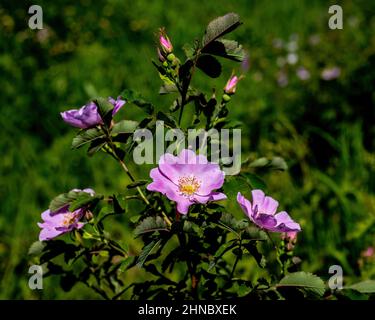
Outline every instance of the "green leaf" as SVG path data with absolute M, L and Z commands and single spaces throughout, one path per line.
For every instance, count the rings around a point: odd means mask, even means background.
M 88 143 L 95 141 L 95 140 L 105 138 L 105 134 L 104 133 L 101 129 L 97 128 L 91 128 L 91 129 L 80 131 L 74 139 L 73 139 L 71 147 L 73 149 L 77 149 Z
M 222 69 L 221 65 L 218 60 L 214 57 L 210 55 L 200 55 L 198 59 L 196 65 L 196 66 L 210 77 L 212 78 L 216 78 L 220 76 Z
M 193 59 L 194 56 L 196 52 L 195 48 L 189 44 L 185 44 L 183 47 L 183 50 L 185 54 L 188 59 Z
M 171 114 L 162 112 L 163 111 L 159 111 L 157 114 L 157 119 L 160 120 L 164 121 L 164 124 L 170 126 L 172 128 L 178 128 L 178 126 L 177 122 L 173 116 Z
M 141 95 L 133 91 L 134 90 L 125 89 L 121 94 L 122 97 L 129 102 L 134 104 L 139 107 L 143 110 L 148 114 L 152 114 L 154 110 L 154 107 L 152 103 L 145 101 Z
M 351 286 L 347 286 L 343 289 L 352 289 L 357 291 L 361 293 L 375 293 L 375 280 L 366 280 L 355 284 L 349 285 Z
M 121 120 L 114 125 L 111 132 L 112 132 L 112 134 L 128 133 L 132 133 L 135 131 L 139 124 L 137 121 L 129 120 Z
M 164 94 L 168 94 L 178 92 L 178 89 L 175 84 L 168 84 L 164 83 L 160 88 L 159 90 L 159 94 L 164 95 Z
M 133 257 L 128 256 L 130 257 L 125 258 L 121 263 L 119 270 L 121 272 L 125 272 L 130 264 L 132 263 L 133 259 Z
M 238 293 L 239 297 L 243 297 L 249 294 L 252 290 L 251 286 L 249 286 L 245 284 L 240 284 L 242 285 L 239 285 L 238 289 Z
M 257 263 L 259 267 L 264 268 L 265 268 L 267 262 L 265 257 L 259 252 L 257 246 L 257 242 L 255 241 L 250 241 L 246 243 L 243 243 L 243 247 L 248 250 L 249 253 L 253 256 Z
M 285 160 L 281 157 L 273 157 L 272 159 L 268 159 L 268 158 L 263 157 L 258 159 L 257 159 L 250 163 L 249 166 L 250 168 L 271 169 L 276 170 L 285 171 L 289 168 Z
M 136 181 L 127 185 L 127 189 L 130 189 L 135 188 L 139 186 L 145 185 L 145 184 L 149 182 L 146 180 L 139 180 L 137 181 Z
M 148 217 L 141 221 L 141 223 L 135 228 L 134 232 L 136 236 L 147 233 L 151 232 L 160 231 L 169 231 L 164 220 L 161 217 L 157 216 L 155 217 Z
M 69 211 L 73 212 L 74 211 L 78 209 L 93 203 L 96 202 L 102 198 L 102 197 L 97 195 L 93 196 L 88 193 L 84 192 L 81 192 L 77 197 L 77 198 L 72 201 L 69 207 Z
M 241 176 L 229 176 L 225 178 L 224 187 L 224 193 L 227 195 L 228 199 L 232 199 L 230 198 L 236 199 L 238 191 L 239 192 L 240 192 L 244 195 L 248 194 L 250 190 L 249 189 L 249 184 L 245 178 Z M 228 201 L 226 205 L 230 205 L 232 202 Z
M 207 27 L 202 43 L 203 43 L 203 47 L 207 46 L 209 43 L 226 34 L 232 31 L 237 28 L 241 24 L 240 19 L 238 14 L 232 13 L 227 14 L 217 18 L 210 22 Z
M 67 205 L 69 205 L 73 203 L 77 200 L 77 202 L 72 206 L 75 208 L 79 208 L 79 206 L 77 206 L 81 204 L 85 205 L 95 200 L 100 199 L 103 197 L 99 195 L 92 196 L 86 192 L 82 191 L 70 191 L 70 192 L 62 194 L 59 195 L 52 200 L 50 204 L 49 208 L 51 212 L 55 212 Z
M 94 103 L 97 105 L 98 111 L 101 117 L 106 124 L 109 125 L 112 119 L 112 112 L 114 108 L 114 105 L 104 98 L 98 98 L 94 100 Z
M 223 213 L 221 218 L 220 221 L 220 222 L 227 230 L 232 232 L 238 235 L 238 231 L 244 229 L 248 226 L 248 222 L 243 220 L 238 221 L 232 214 L 228 213 Z
M 136 263 L 138 267 L 142 267 L 145 262 L 147 258 L 156 247 L 160 244 L 161 240 L 155 241 L 157 240 L 154 240 L 145 246 L 140 254 Z
M 246 180 L 246 181 L 252 189 L 259 189 L 263 190 L 267 189 L 266 184 L 261 178 L 254 174 L 249 172 L 242 172 L 240 175 L 244 177 Z
M 229 241 L 220 246 L 214 256 L 214 260 L 212 261 L 211 262 L 209 266 L 208 271 L 212 270 L 212 268 L 214 268 L 221 257 L 227 252 L 238 245 L 239 244 L 235 241 L 237 240 L 233 240 Z
M 242 46 L 237 41 L 224 39 L 221 39 L 213 41 L 202 50 L 202 53 L 205 53 L 214 55 L 222 57 L 228 59 L 236 61 L 241 62 L 245 59 L 246 55 L 246 53 Z
M 90 157 L 92 156 L 99 151 L 106 145 L 106 140 L 104 139 L 97 139 L 93 141 L 92 141 L 87 151 L 87 153 Z
M 28 255 L 36 256 L 41 254 L 42 253 L 44 248 L 46 247 L 46 243 L 44 242 L 38 241 L 34 241 L 36 242 L 33 242 L 31 246 L 30 246 L 28 251 Z
M 70 291 L 74 285 L 78 282 L 78 278 L 74 276 L 75 275 L 71 272 L 69 272 L 65 274 L 60 278 L 60 285 L 62 289 L 66 292 Z
M 308 293 L 311 293 L 320 297 L 324 295 L 325 289 L 325 285 L 322 279 L 317 276 L 310 273 L 302 272 L 294 272 L 296 273 L 291 273 L 285 276 L 276 286 L 277 288 L 290 287 L 299 288 Z

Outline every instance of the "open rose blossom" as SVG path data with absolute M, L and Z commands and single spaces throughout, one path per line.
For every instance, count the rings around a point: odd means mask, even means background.
M 249 217 L 251 221 L 261 228 L 267 230 L 274 232 L 297 232 L 301 231 L 300 225 L 292 220 L 288 213 L 284 211 L 280 212 L 276 214 L 276 211 L 279 204 L 277 201 L 270 197 L 265 195 L 262 190 L 252 190 L 252 203 L 247 199 L 239 192 L 237 196 L 237 201 L 240 205 L 245 214 Z
M 94 102 L 90 102 L 79 109 L 69 110 L 61 113 L 61 116 L 65 122 L 75 127 L 83 129 L 89 128 L 103 123 L 100 115 Z M 125 103 L 125 101 L 118 98 L 116 100 L 109 96 L 108 100 L 114 107 L 112 113 L 113 117 L 121 108 Z
M 167 153 L 161 156 L 158 167 L 150 170 L 150 176 L 154 181 L 147 186 L 147 190 L 159 192 L 167 196 L 167 198 L 177 203 L 177 211 L 182 214 L 187 214 L 190 206 L 195 203 L 205 204 L 210 201 L 214 201 L 226 199 L 226 195 L 220 192 L 215 192 L 214 190 L 221 188 L 224 182 L 225 173 L 221 171 L 219 165 L 208 161 L 206 157 L 202 155 L 197 155 L 191 150 L 183 149 L 177 157 Z
M 61 235 L 71 231 L 75 229 L 79 229 L 83 227 L 85 223 L 80 222 L 86 211 L 85 207 L 78 209 L 73 212 L 69 212 L 69 205 L 67 205 L 55 212 L 51 212 L 49 209 L 43 212 L 41 215 L 43 222 L 37 224 L 41 229 L 39 236 L 39 240 L 42 241 L 50 240 Z M 91 189 L 86 189 L 82 190 L 78 189 L 73 189 L 72 191 L 80 192 L 81 191 L 87 192 L 93 196 L 96 193 Z

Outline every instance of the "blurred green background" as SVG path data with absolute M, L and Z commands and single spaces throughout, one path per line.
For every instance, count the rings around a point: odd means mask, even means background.
M 202 36 L 207 23 L 217 16 L 233 11 L 239 13 L 244 23 L 232 36 L 250 51 L 250 68 L 230 104 L 230 117 L 243 121 L 242 150 L 244 158 L 282 156 L 287 162 L 290 170 L 265 175 L 269 193 L 302 225 L 303 231 L 299 236 L 296 253 L 302 260 L 302 269 L 327 277 L 329 265 L 338 264 L 344 268 L 344 282 L 349 283 L 375 276 L 374 257 L 363 252 L 374 246 L 375 216 L 375 1 L 315 1 L 311 0 L 265 1 L 244 0 L 174 1 L 105 1 L 79 0 L 37 1 L 43 8 L 44 30 L 28 29 L 28 8 L 34 2 L 3 0 L 0 5 L 0 245 L 0 299 L 29 299 L 98 298 L 97 294 L 78 284 L 68 294 L 59 287 L 58 278 L 45 278 L 43 291 L 31 291 L 27 285 L 29 261 L 27 254 L 28 246 L 38 238 L 40 214 L 55 195 L 76 188 L 93 187 L 96 191 L 108 194 L 121 192 L 128 181 L 115 162 L 103 155 L 88 158 L 83 150 L 71 151 L 69 147 L 75 131 L 61 120 L 58 112 L 82 106 L 93 96 L 116 96 L 125 88 L 136 89 L 162 109 L 170 106 L 172 98 L 158 96 L 160 81 L 150 60 L 155 58 L 155 33 L 160 26 L 165 26 L 179 57 L 183 57 L 182 45 Z M 221 90 L 235 65 L 225 63 L 222 78 L 212 81 L 198 73 L 192 84 L 204 88 L 208 94 L 212 85 Z M 341 4 L 344 12 L 344 30 L 328 29 L 328 7 L 332 4 Z M 133 243 L 131 231 L 124 228 L 126 217 L 112 220 L 109 227 L 116 237 Z M 125 106 L 116 119 L 142 117 L 141 111 Z M 147 171 L 134 167 L 137 176 L 147 178 Z M 134 273 L 133 277 L 146 275 Z

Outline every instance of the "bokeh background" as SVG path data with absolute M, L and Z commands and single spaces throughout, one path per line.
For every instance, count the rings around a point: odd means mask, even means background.
M 264 175 L 268 190 L 295 219 L 301 223 L 303 231 L 299 236 L 296 253 L 302 260 L 302 269 L 325 276 L 331 264 L 340 264 L 344 270 L 344 282 L 349 283 L 375 277 L 374 256 L 375 202 L 375 2 L 370 0 L 346 1 L 289 0 L 183 1 L 113 0 L 109 1 L 75 0 L 37 1 L 43 8 L 44 30 L 29 30 L 28 25 L 30 1 L 2 0 L 0 8 L 0 299 L 67 299 L 98 298 L 96 294 L 82 285 L 75 285 L 69 293 L 59 287 L 59 278 L 45 278 L 43 291 L 32 291 L 27 287 L 29 262 L 28 247 L 38 238 L 40 213 L 46 208 L 53 197 L 72 188 L 94 187 L 96 191 L 108 194 L 120 192 L 127 182 L 116 163 L 102 154 L 88 159 L 84 150 L 72 151 L 70 145 L 75 131 L 60 120 L 59 112 L 80 106 L 93 96 L 116 96 L 125 88 L 136 89 L 161 109 L 170 107 L 172 98 L 158 96 L 160 81 L 151 62 L 155 55 L 155 32 L 159 26 L 165 26 L 179 57 L 183 57 L 182 45 L 202 36 L 207 23 L 217 16 L 233 11 L 239 13 L 244 23 L 232 36 L 250 51 L 250 68 L 230 104 L 230 117 L 243 121 L 242 152 L 244 157 L 280 156 L 286 160 L 289 170 Z M 204 88 L 208 94 L 212 85 L 221 91 L 234 66 L 225 62 L 222 78 L 212 81 L 199 73 L 192 84 Z M 341 4 L 344 14 L 344 30 L 328 29 L 328 7 L 332 4 Z M 126 217 L 111 220 L 110 231 L 137 248 L 130 230 L 124 228 Z M 135 118 L 142 116 L 141 111 L 125 106 L 116 118 Z M 147 178 L 147 171 L 134 167 L 136 175 Z M 133 278 L 147 275 L 133 273 Z

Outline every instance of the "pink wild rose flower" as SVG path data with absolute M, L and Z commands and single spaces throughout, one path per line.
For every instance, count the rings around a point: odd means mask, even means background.
M 84 223 L 80 221 L 85 214 L 86 210 L 85 208 L 80 208 L 71 213 L 69 210 L 69 205 L 67 205 L 55 212 L 51 212 L 49 209 L 43 212 L 41 215 L 43 222 L 37 224 L 41 229 L 39 236 L 39 241 L 47 241 L 69 232 L 75 229 L 79 229 L 83 227 Z M 71 190 L 78 192 L 83 191 L 88 193 L 93 196 L 96 193 L 91 189 L 87 188 L 82 190 L 78 189 Z
M 220 192 L 213 191 L 221 188 L 224 182 L 225 173 L 221 171 L 218 164 L 209 162 L 205 156 L 201 155 L 197 155 L 191 150 L 183 149 L 177 157 L 167 153 L 161 156 L 158 167 L 150 170 L 150 176 L 154 181 L 146 187 L 148 190 L 162 193 L 169 199 L 177 203 L 177 211 L 182 214 L 187 214 L 190 206 L 196 203 L 205 204 L 210 201 L 216 201 L 226 199 L 226 195 Z
M 237 196 L 237 201 L 240 205 L 242 209 L 252 222 L 256 224 L 260 228 L 274 232 L 297 232 L 301 231 L 300 225 L 292 220 L 288 213 L 284 211 L 280 212 L 276 214 L 276 212 L 279 202 L 270 197 L 265 195 L 262 190 L 252 190 L 252 203 L 247 199 L 239 192 Z
M 103 124 L 101 117 L 94 102 L 90 102 L 79 109 L 74 109 L 66 111 L 61 113 L 61 116 L 64 121 L 72 126 L 77 127 L 82 129 L 86 129 L 98 125 Z M 109 96 L 108 100 L 114 107 L 112 113 L 113 116 L 118 112 L 125 103 L 125 101 L 120 99 L 119 96 L 116 100 Z

